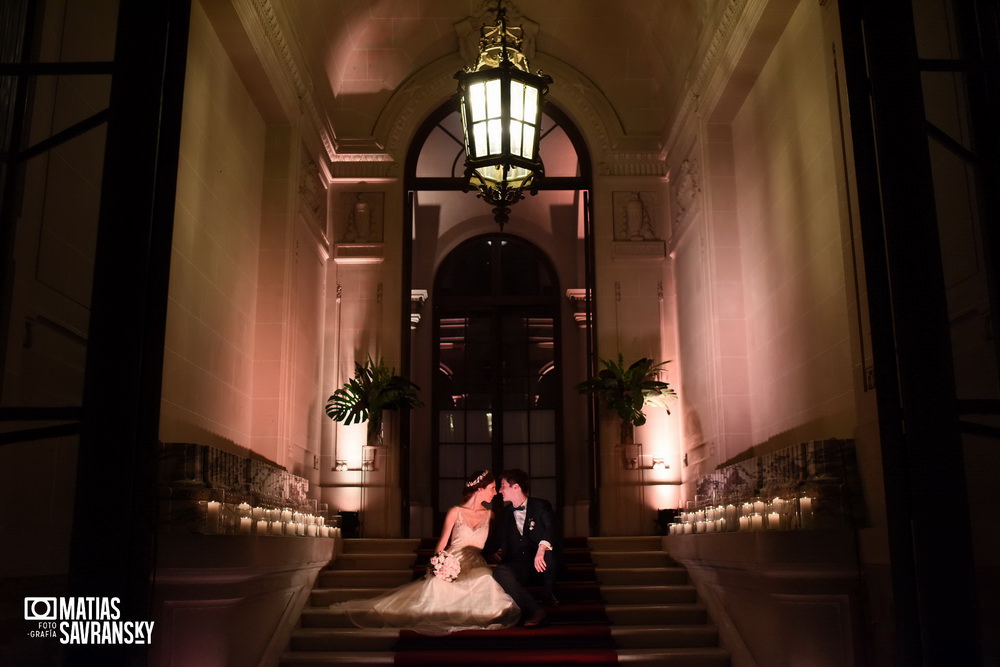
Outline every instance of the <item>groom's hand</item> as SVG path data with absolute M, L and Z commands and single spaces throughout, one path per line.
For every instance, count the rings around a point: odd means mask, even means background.
M 539 544 L 534 560 L 534 566 L 537 572 L 542 573 L 547 569 L 547 564 L 545 560 L 545 552 L 549 549 L 543 544 Z

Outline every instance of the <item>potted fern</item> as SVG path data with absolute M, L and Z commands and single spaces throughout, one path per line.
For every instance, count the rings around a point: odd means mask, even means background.
M 646 423 L 646 417 L 643 409 L 646 404 L 658 405 L 669 411 L 667 400 L 676 398 L 676 391 L 667 383 L 657 379 L 657 373 L 670 361 L 656 362 L 649 358 L 641 358 L 627 367 L 620 352 L 617 360 L 601 360 L 605 367 L 596 375 L 576 386 L 581 393 L 595 395 L 600 403 L 606 408 L 615 412 L 620 419 L 621 445 L 632 445 L 634 441 L 634 427 Z
M 381 358 L 376 361 L 369 356 L 364 365 L 356 361 L 354 376 L 330 396 L 325 407 L 326 415 L 334 420 L 349 425 L 367 421 L 367 440 L 369 445 L 382 445 L 382 434 L 383 412 L 387 410 L 418 407 L 422 405 L 417 396 L 418 386 L 406 379 L 396 374 L 395 369 L 387 366 Z

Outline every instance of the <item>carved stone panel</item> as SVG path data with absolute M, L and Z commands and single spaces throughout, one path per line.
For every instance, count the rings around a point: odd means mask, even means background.
M 640 241 L 657 239 L 656 226 L 656 197 L 654 192 L 624 191 L 613 192 L 612 200 L 614 209 L 614 241 Z
M 348 192 L 341 195 L 340 233 L 337 238 L 339 243 L 381 243 L 383 239 L 384 192 Z
M 298 190 L 301 208 L 313 224 L 317 225 L 322 229 L 325 224 L 326 212 L 326 192 L 319 175 L 319 171 L 315 161 L 303 150 L 303 157 L 301 166 Z
M 694 209 L 701 191 L 700 176 L 697 162 L 685 158 L 680 165 L 676 178 L 672 179 L 674 202 L 675 222 L 679 228 L 686 222 L 690 212 Z

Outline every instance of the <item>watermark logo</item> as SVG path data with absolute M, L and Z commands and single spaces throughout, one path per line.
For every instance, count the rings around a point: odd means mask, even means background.
M 154 621 L 133 621 L 121 619 L 121 599 L 116 597 L 24 597 L 24 620 L 37 625 L 28 631 L 28 636 L 34 638 L 56 638 L 63 644 L 127 645 L 152 643 Z
M 25 620 L 34 621 L 48 621 L 57 620 L 57 598 L 53 597 L 26 597 L 24 601 L 24 616 Z

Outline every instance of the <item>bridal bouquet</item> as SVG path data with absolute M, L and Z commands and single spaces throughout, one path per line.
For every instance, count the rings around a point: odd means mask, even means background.
M 461 564 L 457 557 L 447 551 L 443 551 L 436 554 L 430 558 L 430 563 L 433 569 L 433 575 L 447 582 L 451 582 L 455 581 L 459 574 L 461 569 Z

